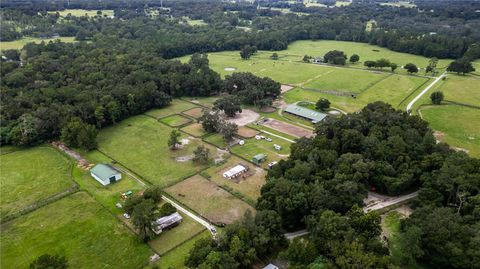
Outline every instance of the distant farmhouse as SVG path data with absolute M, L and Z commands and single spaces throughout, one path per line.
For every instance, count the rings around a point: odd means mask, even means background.
M 313 123 L 316 123 L 322 121 L 327 115 L 323 113 L 312 110 L 304 107 L 298 106 L 294 104 L 290 104 L 284 111 L 290 114 L 309 120 Z
M 97 165 L 93 167 L 90 171 L 92 177 L 94 178 L 104 186 L 105 186 L 120 180 L 122 177 L 121 173 L 111 166 L 107 164 L 97 164 Z
M 162 233 L 163 230 L 171 228 L 177 225 L 182 222 L 183 218 L 178 212 L 176 212 L 172 214 L 171 215 L 162 217 L 153 222 L 153 226 L 152 231 L 153 229 L 154 233 L 158 235 L 158 234 Z

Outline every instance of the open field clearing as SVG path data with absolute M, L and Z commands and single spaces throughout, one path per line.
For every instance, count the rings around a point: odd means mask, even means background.
M 196 119 L 200 118 L 203 114 L 204 112 L 204 108 L 198 107 L 181 112 L 184 114 L 188 116 L 192 117 Z
M 409 102 L 403 101 L 412 98 L 431 81 L 431 79 L 419 77 L 399 75 L 391 75 L 384 79 L 359 94 L 354 99 L 350 96 L 341 96 L 322 93 L 311 90 L 296 88 L 293 89 L 284 94 L 284 98 L 287 103 L 294 103 L 300 101 L 305 101 L 315 102 L 320 98 L 326 98 L 332 103 L 332 107 L 335 107 L 347 112 L 354 112 L 362 108 L 369 103 L 376 101 L 383 101 L 390 104 L 394 107 L 402 108 Z
M 413 2 L 403 1 L 399 1 L 397 2 L 391 2 L 381 3 L 379 4 L 383 6 L 400 7 L 411 8 L 415 8 L 416 6 Z
M 302 85 L 303 87 L 329 91 L 360 93 L 386 78 L 391 74 L 383 72 L 373 72 L 375 71 L 367 72 L 362 70 L 358 70 L 345 68 L 334 68 L 329 72 L 314 78 L 310 81 Z
M 437 91 L 442 91 L 444 95 L 444 99 L 448 101 L 452 101 L 460 103 L 473 105 L 480 106 L 480 77 L 468 76 L 462 76 L 451 74 L 449 74 L 445 80 L 440 80 L 434 87 L 430 92 Z
M 160 119 L 160 122 L 164 123 L 172 127 L 177 127 L 190 123 L 192 120 L 183 116 L 179 115 L 173 115 Z
M 238 135 L 244 138 L 251 138 L 258 134 L 259 132 L 260 131 L 244 126 L 240 126 L 237 133 Z
M 75 42 L 75 37 L 65 37 L 46 39 L 30 37 L 26 37 L 21 39 L 13 41 L 1 41 L 0 44 L 0 50 L 17 49 L 17 50 L 21 49 L 28 43 L 34 42 L 35 43 L 39 43 L 43 42 L 47 43 L 51 41 L 55 43 L 55 40 L 59 40 L 62 42 L 68 43 Z
M 223 136 L 217 133 L 214 133 L 203 138 L 203 140 L 212 144 L 219 148 L 226 148 L 227 146 L 226 142 L 224 140 Z
M 134 172 L 140 175 L 157 186 L 164 187 L 205 168 L 207 165 L 195 165 L 191 160 L 192 155 L 197 146 L 203 144 L 200 140 L 190 137 L 182 136 L 181 139 L 186 139 L 184 145 L 180 148 L 176 150 L 170 150 L 167 144 L 172 129 L 147 116 L 141 115 L 129 118 L 114 126 L 102 129 L 97 138 L 99 146 L 99 150 Z M 209 148 L 212 155 L 216 155 L 216 149 L 211 146 L 205 145 Z
M 205 227 L 201 225 L 189 217 L 184 214 L 180 212 L 179 213 L 183 218 L 182 222 L 176 226 L 168 230 L 164 231 L 159 235 L 148 243 L 153 249 L 161 255 L 176 247 L 180 245 L 197 234 L 201 233 L 201 231 L 205 230 Z
M 193 103 L 195 103 L 202 106 L 209 107 L 213 107 L 213 103 L 218 99 L 221 98 L 217 96 L 213 96 L 211 97 L 185 97 L 181 99 L 187 100 Z M 190 56 L 187 57 L 186 60 L 190 59 Z
M 67 158 L 53 148 L 46 146 L 40 146 L 31 148 L 20 150 L 0 156 L 0 202 L 0 212 L 2 217 L 8 214 L 16 212 L 28 206 L 62 192 L 72 187 L 74 183 L 71 179 L 70 172 L 72 165 Z
M 94 10 L 76 9 L 64 9 L 66 10 L 58 11 L 49 11 L 49 13 L 53 13 L 53 14 L 57 12 L 63 17 L 68 16 L 66 15 L 71 14 L 72 16 L 79 17 L 84 16 L 86 15 L 91 17 L 93 16 L 97 16 L 97 14 L 98 10 Z M 114 11 L 112 10 L 101 10 L 102 16 L 106 15 L 107 16 L 112 16 L 114 15 Z
M 135 268 L 142 264 L 146 264 L 152 252 L 146 245 L 138 241 L 132 233 L 84 191 L 69 196 L 16 219 L 1 226 L 1 268 L 26 268 L 32 260 L 45 253 L 66 255 L 70 268 Z
M 480 134 L 479 130 L 480 122 L 480 109 L 476 109 L 457 105 L 445 105 L 435 106 L 424 106 L 419 109 L 422 116 L 429 124 L 432 129 L 442 132 L 444 134 L 442 141 L 447 143 L 452 146 L 462 148 L 468 150 L 471 156 L 480 157 Z
M 189 102 L 178 99 L 173 99 L 170 105 L 167 106 L 163 108 L 157 109 L 153 109 L 146 112 L 145 114 L 156 118 L 158 119 L 161 118 L 175 114 L 179 114 L 184 111 L 197 107 L 196 105 Z
M 208 180 L 198 175 L 196 175 L 165 189 L 166 192 L 185 205 L 191 208 L 214 224 L 229 224 L 241 218 L 248 209 L 254 212 L 254 209 L 250 206 Z
M 116 207 L 115 204 L 121 201 L 121 194 L 130 190 L 135 194 L 145 189 L 145 187 L 140 183 L 126 174 L 122 172 L 122 179 L 112 184 L 105 186 L 102 185 L 91 176 L 89 171 L 76 167 L 75 167 L 72 172 L 74 179 L 80 186 L 83 189 L 95 197 L 96 200 L 112 212 L 119 215 L 123 214 L 123 210 Z M 111 159 L 96 150 L 94 150 L 87 153 L 81 153 L 90 163 L 95 164 L 103 163 L 113 165 L 117 167 L 120 165 L 116 164 L 113 164 Z
M 186 126 L 180 129 L 183 131 L 195 137 L 200 137 L 208 133 L 203 129 L 203 128 L 202 124 L 198 123 L 193 123 L 191 124 Z
M 184 262 L 189 252 L 194 246 L 195 242 L 200 239 L 209 237 L 212 235 L 206 230 L 201 233 L 195 236 L 174 249 L 170 251 L 164 255 L 162 255 L 159 261 L 154 264 L 157 265 L 161 268 L 172 268 L 181 269 L 186 268 Z M 148 269 L 153 267 L 145 267 Z
M 219 166 L 213 166 L 203 172 L 202 171 L 202 175 L 208 175 L 210 180 L 214 181 L 217 185 L 222 186 L 226 186 L 227 189 L 231 189 L 233 192 L 237 192 L 248 199 L 252 202 L 255 203 L 257 199 L 260 195 L 260 190 L 261 186 L 265 183 L 266 172 L 262 169 L 246 161 L 235 156 L 231 156 L 226 163 Z M 249 168 L 248 174 L 247 172 L 245 178 L 241 176 L 236 179 L 229 179 L 223 177 L 223 173 L 227 171 L 238 164 L 241 164 Z
M 266 137 L 270 137 L 274 141 L 270 142 L 263 140 L 257 140 L 253 138 L 245 140 L 245 145 L 236 145 L 231 148 L 231 151 L 247 160 L 251 160 L 253 156 L 259 154 L 263 154 L 267 155 L 266 161 L 263 162 L 261 166 L 266 168 L 270 162 L 277 161 L 287 158 L 290 152 L 290 147 L 291 143 L 279 138 L 263 134 Z M 281 150 L 274 150 L 274 144 L 281 145 Z

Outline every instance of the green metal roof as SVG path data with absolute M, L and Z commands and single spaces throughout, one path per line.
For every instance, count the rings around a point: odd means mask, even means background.
M 324 119 L 327 115 L 323 113 L 319 112 L 303 107 L 293 104 L 292 104 L 288 106 L 287 107 L 284 111 L 289 113 L 303 117 L 309 119 L 313 122 L 315 123 L 320 121 Z
M 266 157 L 266 155 L 264 154 L 258 154 L 252 157 L 254 158 L 251 159 L 260 160 L 267 158 Z
M 120 173 L 109 165 L 105 164 L 98 164 L 89 171 L 94 174 L 99 178 L 103 180 L 106 180 L 115 175 L 119 174 Z

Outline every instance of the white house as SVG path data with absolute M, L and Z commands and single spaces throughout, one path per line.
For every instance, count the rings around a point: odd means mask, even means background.
M 105 186 L 120 180 L 122 177 L 121 173 L 111 166 L 107 164 L 98 164 L 95 166 L 90 170 L 91 176 L 104 186 Z

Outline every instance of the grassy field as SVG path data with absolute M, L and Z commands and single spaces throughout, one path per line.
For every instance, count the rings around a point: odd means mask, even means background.
M 10 222 L 4 223 L 1 227 L 1 268 L 27 268 L 29 263 L 34 259 L 43 254 L 57 254 L 66 255 L 70 268 L 135 268 L 148 262 L 148 258 L 152 253 L 148 246 L 138 241 L 131 232 L 86 193 L 80 192 L 69 196 Z
M 159 261 L 155 264 L 161 268 L 171 268 L 182 269 L 186 268 L 184 262 L 189 252 L 194 246 L 195 242 L 200 239 L 209 237 L 211 236 L 209 232 L 205 230 L 205 231 L 197 235 L 164 255 L 162 255 Z M 145 269 L 154 269 L 150 266 Z
M 230 189 L 234 192 L 238 192 L 239 193 L 250 201 L 255 203 L 257 199 L 260 195 L 260 190 L 261 186 L 265 183 L 266 172 L 262 169 L 255 166 L 235 156 L 231 156 L 226 163 L 218 166 L 213 166 L 208 169 L 201 174 L 210 176 L 210 180 L 214 181 L 217 185 L 226 187 L 226 189 Z M 250 168 L 249 174 L 251 175 L 246 178 L 239 180 L 238 183 L 233 180 L 224 178 L 223 173 L 230 169 L 239 163 Z
M 400 7 L 411 8 L 415 8 L 416 6 L 413 2 L 405 1 L 399 1 L 397 2 L 391 2 L 381 3 L 379 4 L 383 6 Z
M 166 107 L 158 109 L 153 109 L 146 112 L 145 114 L 154 117 L 158 119 L 161 118 L 175 114 L 178 114 L 189 109 L 197 107 L 196 105 L 189 102 L 178 99 L 173 99 L 170 105 Z
M 183 17 L 187 22 L 188 25 L 195 26 L 204 26 L 209 24 L 204 21 L 205 20 L 199 19 L 191 19 L 188 17 Z
M 431 91 L 442 91 L 444 94 L 446 100 L 453 101 L 461 103 L 475 105 L 480 106 L 480 78 L 472 76 L 462 76 L 451 74 L 449 74 L 446 80 L 439 81 Z
M 203 129 L 202 124 L 198 123 L 194 123 L 181 128 L 181 130 L 195 137 L 200 137 L 208 133 Z
M 398 263 L 399 261 L 398 259 L 400 254 L 400 250 L 398 244 L 398 235 L 400 232 L 400 223 L 402 216 L 399 212 L 395 211 L 390 211 L 392 212 L 387 213 L 384 219 L 382 224 L 382 228 L 388 239 L 388 246 L 392 254 L 392 259 Z
M 196 119 L 200 118 L 203 114 L 204 112 L 204 108 L 198 107 L 196 107 L 182 112 L 182 114 L 192 117 Z
M 154 239 L 149 241 L 149 245 L 157 252 L 161 255 L 180 245 L 189 239 L 193 236 L 199 233 L 206 228 L 189 217 L 180 212 L 183 218 L 182 222 L 178 225 L 168 230 L 163 232 Z
M 209 107 L 213 107 L 213 103 L 218 99 L 221 98 L 217 96 L 213 96 L 211 97 L 185 97 L 181 99 L 187 100 L 194 103 L 198 104 L 202 106 Z M 183 58 L 186 60 L 190 59 L 189 55 L 188 57 Z
M 116 207 L 115 204 L 121 201 L 121 194 L 130 190 L 137 193 L 146 188 L 140 183 L 126 174 L 122 172 L 122 179 L 113 184 L 105 186 L 102 185 L 91 176 L 89 172 L 75 166 L 72 173 L 75 180 L 80 186 L 83 189 L 95 197 L 96 200 L 109 210 L 117 215 L 121 215 L 124 211 Z M 87 153 L 83 152 L 81 154 L 90 162 L 94 164 L 103 163 L 119 166 L 118 164 L 113 164 L 112 160 L 98 151 L 94 150 Z
M 227 146 L 226 142 L 224 140 L 223 136 L 217 133 L 206 136 L 206 137 L 203 138 L 203 140 L 212 144 L 216 146 L 217 147 L 222 148 L 226 148 Z
M 191 208 L 204 217 L 213 223 L 218 224 L 229 224 L 242 217 L 247 210 L 255 211 L 252 207 L 247 204 L 216 185 L 215 183 L 211 182 L 199 175 L 194 176 L 164 190 L 173 197 L 185 205 Z
M 62 37 L 55 39 L 45 39 L 30 37 L 26 37 L 21 39 L 13 41 L 1 41 L 0 44 L 0 50 L 17 49 L 17 50 L 21 49 L 28 43 L 34 42 L 35 43 L 39 43 L 43 42 L 47 43 L 51 41 L 59 40 L 63 42 L 70 43 L 75 41 L 74 37 Z
M 73 186 L 73 182 L 70 176 L 70 172 L 72 165 L 67 158 L 53 148 L 46 146 L 38 146 L 5 154 L 0 156 L 0 213 L 2 217 L 10 213 L 13 213 L 25 207 L 64 191 Z
M 152 183 L 161 187 L 164 187 L 181 179 L 200 171 L 207 166 L 203 165 L 196 165 L 187 160 L 183 161 L 177 161 L 176 158 L 184 157 L 187 158 L 191 156 L 193 151 L 198 145 L 203 144 L 199 139 L 189 139 L 188 144 L 177 150 L 170 150 L 167 143 L 170 133 L 172 129 L 164 125 L 149 117 L 141 115 L 129 118 L 114 126 L 102 129 L 97 138 L 100 151 L 124 165 L 129 169 L 145 178 Z M 212 154 L 216 151 L 213 147 L 207 146 Z
M 60 16 L 64 17 L 70 14 L 73 16 L 79 17 L 87 15 L 88 16 L 93 17 L 91 16 L 96 16 L 98 10 L 94 10 L 76 9 L 64 9 L 66 10 L 58 11 L 51 11 L 48 13 L 54 13 L 58 12 L 60 15 Z M 101 10 L 102 14 L 102 16 L 106 15 L 107 16 L 112 16 L 114 15 L 114 11 L 112 10 Z
M 463 148 L 469 151 L 470 155 L 477 157 L 480 157 L 480 134 L 479 130 L 480 122 L 480 109 L 469 108 L 467 107 L 455 105 L 447 105 L 435 106 L 425 106 L 420 108 L 420 112 L 422 116 L 430 125 L 432 129 L 442 132 L 444 135 L 442 141 L 451 145 L 451 146 Z
M 172 127 L 178 127 L 190 123 L 192 120 L 183 116 L 179 115 L 172 115 L 161 119 L 160 121 Z
M 262 167 L 267 167 L 268 163 L 273 161 L 277 161 L 287 158 L 290 151 L 290 147 L 291 143 L 279 138 L 271 137 L 273 141 L 269 142 L 265 140 L 257 140 L 253 138 L 245 140 L 245 145 L 236 145 L 231 148 L 232 152 L 250 161 L 253 156 L 261 153 L 267 155 L 266 161 L 262 163 Z M 282 149 L 278 151 L 274 149 L 274 144 L 281 145 Z M 267 133 L 262 135 L 268 137 Z

